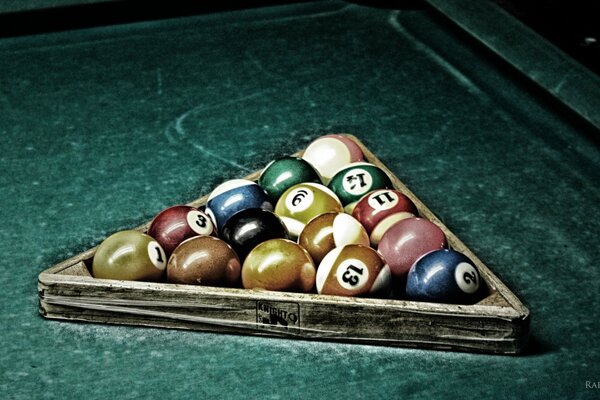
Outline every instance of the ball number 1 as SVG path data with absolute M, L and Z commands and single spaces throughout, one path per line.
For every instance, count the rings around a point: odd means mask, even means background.
M 160 270 L 164 270 L 166 266 L 166 255 L 163 249 L 157 241 L 152 241 L 148 243 L 147 249 L 150 260 L 155 267 Z

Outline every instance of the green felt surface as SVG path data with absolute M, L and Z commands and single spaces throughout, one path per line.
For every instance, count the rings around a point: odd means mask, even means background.
M 517 74 L 426 9 L 394 11 L 327 3 L 203 16 L 0 40 L 0 234 L 2 306 L 0 313 L 0 398 L 229 398 L 597 398 L 600 392 L 585 385 L 600 381 L 600 289 L 599 248 L 600 160 L 596 133 L 519 78 Z M 517 293 L 532 312 L 532 340 L 526 355 L 514 357 L 250 337 L 43 320 L 37 313 L 37 275 L 49 266 L 99 243 L 109 233 L 141 224 L 165 207 L 192 200 L 225 179 L 238 177 L 266 165 L 273 157 L 298 151 L 320 134 L 341 131 L 355 134 Z

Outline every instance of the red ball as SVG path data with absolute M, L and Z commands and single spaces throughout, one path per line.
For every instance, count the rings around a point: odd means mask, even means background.
M 214 234 L 214 227 L 210 218 L 203 212 L 193 207 L 184 205 L 178 205 L 166 209 L 160 212 L 151 222 L 147 233 L 157 241 L 163 248 L 168 258 L 177 246 L 185 240 L 195 236 Z
M 370 237 L 370 241 L 372 246 L 376 247 L 384 233 L 394 224 L 400 220 L 418 215 L 417 209 L 414 203 L 405 195 L 399 191 L 391 189 L 379 189 L 371 192 L 358 201 L 352 213 L 352 214 L 365 228 Z
M 397 277 L 405 277 L 413 264 L 422 256 L 431 251 L 442 249 L 447 247 L 447 241 L 444 233 L 437 225 L 423 218 L 409 218 L 400 221 L 393 225 L 382 237 L 378 247 L 378 250 L 390 267 L 392 274 Z

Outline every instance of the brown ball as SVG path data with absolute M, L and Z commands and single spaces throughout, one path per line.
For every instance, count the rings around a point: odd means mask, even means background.
M 210 236 L 198 236 L 186 240 L 177 247 L 169 259 L 167 266 L 167 280 L 171 283 L 176 283 L 215 286 L 230 286 L 239 282 L 241 270 L 240 260 L 232 248 L 223 240 Z

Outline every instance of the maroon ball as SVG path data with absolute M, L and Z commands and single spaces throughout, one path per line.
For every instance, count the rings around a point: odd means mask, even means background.
M 162 247 L 169 258 L 175 248 L 186 239 L 196 236 L 214 234 L 214 227 L 210 218 L 203 212 L 193 207 L 184 205 L 178 205 L 166 209 L 160 212 L 151 222 L 147 233 L 157 241 Z
M 444 233 L 437 225 L 423 218 L 408 218 L 400 221 L 395 224 L 386 231 L 379 242 L 378 250 L 388 264 L 393 275 L 397 277 L 405 277 L 413 264 L 422 256 L 430 251 L 442 249 L 447 247 L 447 240 Z
M 370 238 L 371 246 L 376 247 L 384 233 L 394 224 L 399 221 L 406 218 L 418 216 L 418 212 L 416 207 L 412 200 L 398 190 L 390 189 L 378 189 L 367 194 L 358 201 L 352 213 L 353 217 L 357 219 L 365 228 Z

